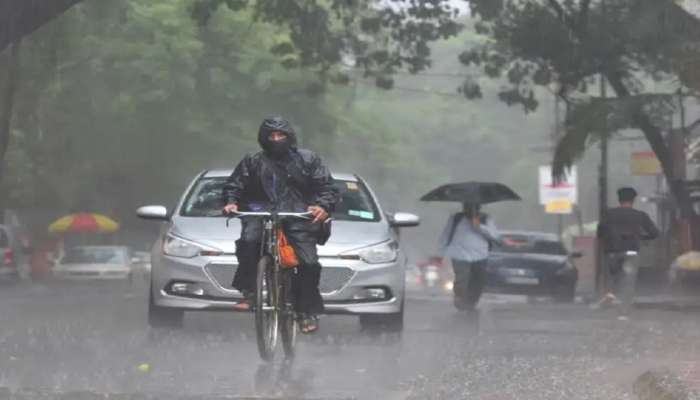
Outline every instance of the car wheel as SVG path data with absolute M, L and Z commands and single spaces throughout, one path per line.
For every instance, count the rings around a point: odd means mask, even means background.
M 404 307 L 402 302 L 400 311 L 396 313 L 386 314 L 370 314 L 360 315 L 360 323 L 363 331 L 378 332 L 402 332 L 404 324 Z
M 150 327 L 157 328 L 180 328 L 183 324 L 184 314 L 183 310 L 157 306 L 154 302 L 152 286 L 149 289 L 148 318 L 148 323 Z
M 569 284 L 558 285 L 554 287 L 552 296 L 555 302 L 564 303 L 573 303 L 575 299 L 575 292 L 576 288 L 575 284 L 567 283 Z

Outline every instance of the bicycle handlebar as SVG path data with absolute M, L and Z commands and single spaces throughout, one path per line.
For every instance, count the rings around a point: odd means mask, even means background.
M 275 212 L 244 212 L 236 211 L 231 213 L 227 217 L 226 223 L 228 227 L 230 219 L 249 216 L 260 217 L 270 217 L 274 215 L 281 217 L 293 217 L 297 218 L 310 220 L 313 214 L 310 212 Z
M 231 213 L 233 217 L 252 216 L 271 216 L 275 215 L 283 217 L 289 217 L 308 218 L 313 214 L 310 212 L 301 212 L 303 213 L 295 212 L 280 212 L 276 213 L 270 212 L 244 212 L 236 211 Z

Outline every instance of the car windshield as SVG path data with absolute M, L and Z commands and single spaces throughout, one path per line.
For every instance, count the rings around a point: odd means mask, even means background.
M 124 252 L 117 249 L 105 248 L 90 248 L 85 247 L 81 248 L 77 248 L 69 249 L 61 261 L 61 264 L 126 264 L 126 256 Z
M 366 186 L 362 182 L 345 180 L 335 180 L 334 185 L 340 194 L 341 198 L 332 217 L 337 220 L 354 221 L 379 221 L 379 215 L 378 210 Z M 226 178 L 203 178 L 196 183 L 190 192 L 181 210 L 181 215 L 188 217 L 210 217 L 221 216 L 224 205 L 223 194 L 223 188 Z
M 556 255 L 567 255 L 567 252 L 562 243 L 558 241 L 545 239 L 526 235 L 521 235 L 503 234 L 501 237 L 501 243 L 497 244 L 494 249 L 496 252 L 507 253 L 524 253 L 533 254 Z
M 368 190 L 364 184 L 360 182 L 352 181 L 336 180 L 335 185 L 341 196 L 340 202 L 337 204 L 335 212 L 333 214 L 333 218 L 337 220 L 358 221 L 379 221 L 379 214 L 376 206 Z

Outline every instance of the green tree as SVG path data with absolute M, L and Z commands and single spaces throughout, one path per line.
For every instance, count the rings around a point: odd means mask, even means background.
M 323 78 L 339 82 L 347 82 L 347 77 L 337 71 L 337 66 L 347 64 L 363 68 L 365 73 L 375 76 L 377 85 L 388 89 L 393 85 L 392 74 L 404 67 L 413 72 L 424 70 L 430 65 L 430 42 L 455 36 L 461 26 L 456 22 L 457 11 L 444 0 L 413 0 L 409 2 L 401 0 L 380 1 L 374 0 L 353 1 L 341 0 L 196 0 L 192 8 L 192 16 L 201 24 L 206 24 L 211 14 L 224 5 L 234 11 L 251 11 L 255 20 L 286 28 L 289 34 L 287 39 L 274 45 L 270 50 L 273 54 L 297 57 L 284 59 L 284 65 L 290 68 L 298 67 L 315 69 Z
M 557 87 L 558 95 L 568 104 L 567 135 L 562 141 L 555 158 L 555 170 L 558 175 L 581 154 L 592 138 L 607 130 L 621 128 L 640 129 L 660 161 L 672 191 L 686 216 L 695 216 L 685 186 L 674 178 L 670 148 L 663 138 L 663 122 L 667 118 L 672 96 L 659 94 L 648 83 L 678 85 L 680 69 L 679 56 L 700 38 L 700 22 L 671 0 L 572 1 L 550 0 L 545 1 L 475 0 L 470 3 L 474 14 L 480 19 L 475 30 L 491 39 L 485 45 L 465 51 L 459 56 L 464 65 L 479 68 L 491 78 L 507 80 L 508 84 L 499 94 L 501 100 L 510 105 L 519 105 L 528 113 L 538 107 L 537 87 Z M 591 87 L 600 75 L 609 84 L 616 100 L 596 100 L 589 95 Z M 478 83 L 464 82 L 464 94 L 473 99 L 480 96 Z
M 207 27 L 200 27 L 190 18 L 188 1 L 153 2 L 144 0 L 82 4 L 27 39 L 21 61 L 23 73 L 19 88 L 13 133 L 16 143 L 11 154 L 11 199 L 14 204 L 27 204 L 30 198 L 66 209 L 74 207 L 133 207 L 129 197 L 144 200 L 165 193 L 173 198 L 181 188 L 182 180 L 213 161 L 234 159 L 256 144 L 252 133 L 266 110 L 298 111 L 301 128 L 329 121 L 321 99 L 308 93 L 308 88 L 318 77 L 300 70 L 288 71 L 265 48 L 285 37 L 285 32 L 261 23 L 252 23 L 250 14 L 219 10 Z

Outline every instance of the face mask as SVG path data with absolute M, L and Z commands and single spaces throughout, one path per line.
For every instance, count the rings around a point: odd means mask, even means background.
M 288 139 L 283 141 L 269 141 L 267 144 L 266 149 L 269 154 L 274 157 L 281 157 L 285 155 L 289 151 L 290 147 L 290 143 Z

